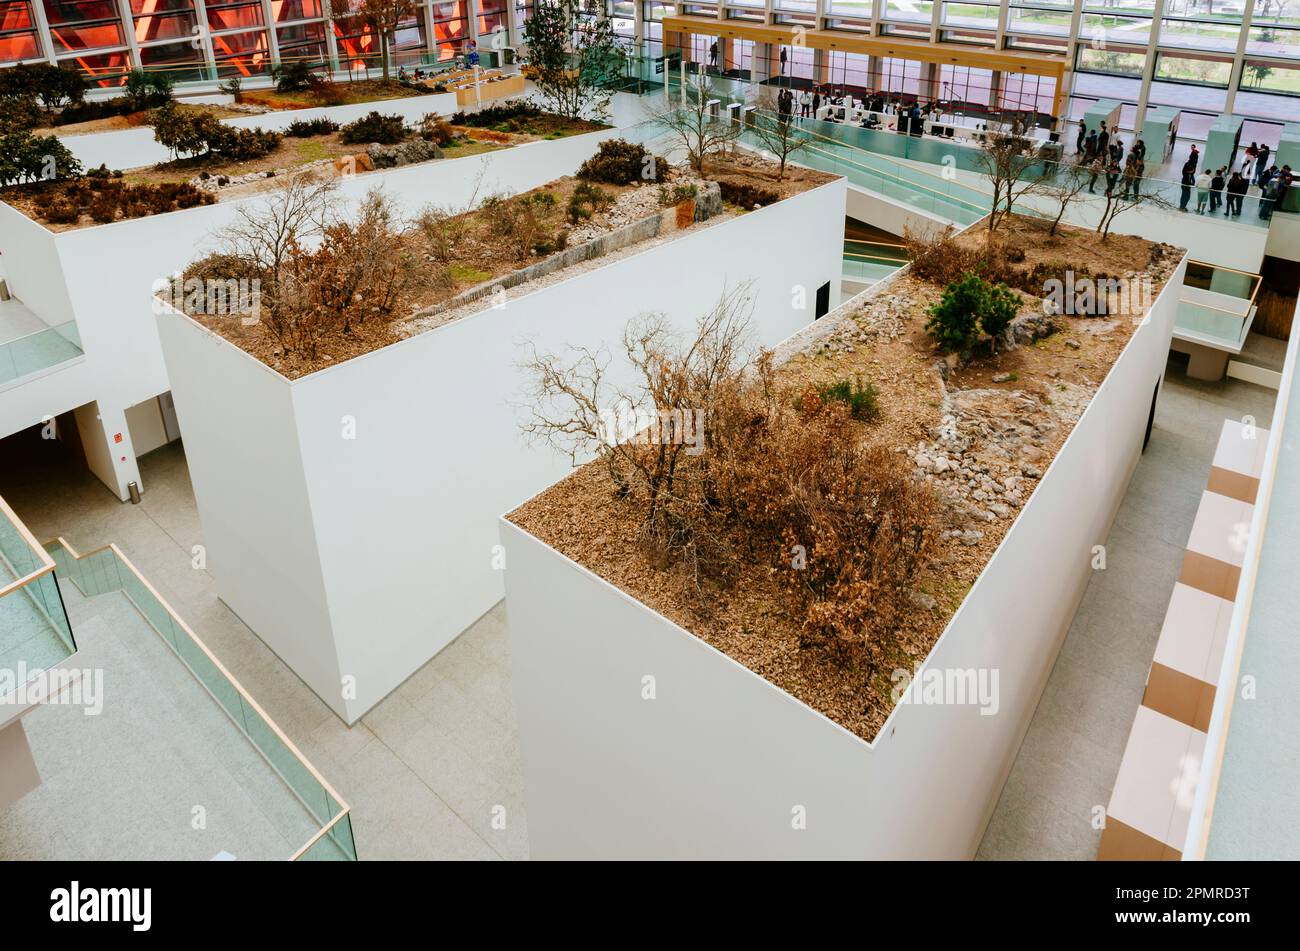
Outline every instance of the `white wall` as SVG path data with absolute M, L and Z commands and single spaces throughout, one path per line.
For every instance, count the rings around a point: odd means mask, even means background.
M 388 115 L 398 114 L 410 123 L 433 111 L 447 116 L 458 110 L 455 95 L 451 93 L 328 107 L 279 111 L 255 115 L 233 117 L 222 121 L 237 127 L 283 131 L 293 120 L 327 117 L 340 124 L 350 122 L 375 110 Z M 153 128 L 141 127 L 127 130 L 60 136 L 61 140 L 87 169 L 103 164 L 112 169 L 130 169 L 169 161 L 172 157 L 169 151 L 155 141 Z
M 1274 212 L 1266 249 L 1268 255 L 1291 261 L 1300 261 L 1300 214 L 1279 212 Z
M 170 370 L 178 382 L 173 395 L 186 438 L 185 450 L 202 526 L 208 564 L 221 599 L 329 704 L 339 706 L 341 680 L 327 606 L 327 594 L 318 559 L 311 504 L 302 483 L 302 465 L 292 393 L 285 379 L 216 335 L 203 331 L 185 316 L 168 311 L 157 316 L 158 332 L 164 341 Z
M 901 237 L 907 229 L 917 235 L 937 235 L 952 225 L 949 220 L 924 210 L 910 206 L 872 191 L 850 184 L 848 188 L 847 213 L 852 218 L 867 223 Z
M 217 234 L 237 216 L 240 207 L 266 204 L 268 196 L 255 196 L 166 214 L 55 233 L 11 208 L 0 204 L 0 262 L 14 295 L 46 323 L 55 324 L 75 317 L 87 360 L 6 392 L 0 400 L 0 437 L 96 399 L 110 432 L 127 432 L 124 409 L 170 389 L 151 308 L 154 282 L 178 271 L 218 246 Z M 551 141 L 541 141 L 485 154 L 387 170 L 340 180 L 339 195 L 353 206 L 371 189 L 382 188 L 405 214 L 413 215 L 427 202 L 461 208 L 496 191 L 524 191 L 574 171 L 606 139 L 619 135 L 614 129 Z M 129 437 L 116 455 L 109 488 L 124 500 L 128 481 L 141 481 Z
M 543 352 L 562 351 L 569 344 L 617 348 L 622 328 L 636 313 L 663 312 L 679 330 L 689 330 L 726 289 L 753 279 L 757 341 L 772 346 L 812 319 L 812 311 L 792 309 L 793 288 L 804 284 L 811 309 L 819 283 L 832 282 L 832 307 L 837 302 L 842 236 L 824 223 L 843 219 L 845 185 L 839 180 L 786 201 L 686 235 L 520 297 L 510 297 L 502 310 L 490 309 L 285 385 L 292 393 L 302 467 L 261 467 L 257 480 L 309 498 L 341 672 L 357 677 L 357 699 L 332 706 L 351 723 L 503 597 L 501 574 L 492 567 L 497 514 L 564 474 L 568 465 L 547 448 L 527 446 L 519 429 L 528 380 L 520 365 L 530 339 Z M 225 489 L 205 501 L 205 486 L 240 478 L 228 471 L 234 463 L 204 448 L 216 418 L 195 418 L 192 406 L 222 406 L 221 426 L 236 430 L 259 425 L 256 413 L 233 413 L 225 406 L 220 376 L 200 383 L 177 362 L 170 373 L 205 530 L 240 500 Z M 226 587 L 235 581 L 261 590 L 267 580 L 254 575 L 232 580 L 217 571 L 218 589 L 229 602 L 267 597 Z M 270 540 L 250 523 L 240 549 L 266 547 Z M 244 618 L 274 648 L 284 634 Z M 342 438 L 344 417 L 355 420 L 355 439 Z M 624 361 L 616 360 L 614 378 L 629 374 Z M 222 558 L 242 557 L 233 547 Z M 207 334 L 191 323 L 191 335 Z M 328 702 L 323 690 L 299 670 Z
M 1091 545 L 1102 543 L 1140 452 L 1151 397 L 1165 363 L 1182 275 L 1181 267 L 1127 347 L 926 661 L 928 669 L 999 669 L 999 712 L 985 717 L 975 705 L 899 705 L 870 745 L 503 519 L 500 528 L 508 559 L 506 587 L 530 842 L 533 858 L 969 858 L 974 854 L 1091 570 Z M 657 699 L 642 700 L 642 677 L 655 677 Z M 806 830 L 791 827 L 795 807 L 806 809 Z
M 138 458 L 164 445 L 169 442 L 158 401 L 155 397 L 125 409 L 125 415 L 132 439 L 134 451 Z

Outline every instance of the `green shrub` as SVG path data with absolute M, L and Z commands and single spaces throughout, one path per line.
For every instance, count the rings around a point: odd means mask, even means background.
M 776 192 L 748 182 L 736 182 L 720 179 L 719 184 L 721 196 L 725 202 L 735 205 L 748 210 L 758 206 L 764 206 L 776 203 L 781 198 Z
M 843 403 L 847 405 L 853 418 L 860 421 L 870 421 L 876 419 L 880 412 L 876 388 L 871 384 L 862 385 L 859 381 L 851 381 L 847 379 L 842 379 L 834 383 L 818 386 L 817 393 L 821 400 L 826 403 L 834 401 Z
M 150 112 L 148 122 L 154 128 L 155 140 L 177 155 L 197 156 L 212 151 L 232 160 L 245 161 L 263 157 L 277 148 L 282 140 L 279 133 L 256 128 L 243 129 L 230 126 L 218 120 L 209 113 L 179 107 L 174 103 L 169 103 Z
M 44 117 L 40 106 L 34 96 L 24 95 L 0 99 L 0 134 L 25 131 L 35 128 L 42 123 Z
M 0 70 L 0 98 L 33 98 L 39 100 L 46 110 L 51 112 L 64 105 L 79 103 L 85 98 L 86 82 L 79 69 L 72 66 L 58 66 L 47 63 L 21 64 Z
M 314 85 L 319 79 L 313 74 L 310 66 L 305 61 L 297 60 L 281 64 L 273 68 L 272 73 L 276 90 L 280 92 L 290 92 L 304 90 Z
M 692 182 L 671 187 L 665 184 L 660 186 L 658 196 L 660 206 L 665 208 L 670 207 L 695 198 L 698 192 L 697 188 Z
M 362 118 L 343 126 L 341 130 L 341 138 L 344 143 L 353 144 L 364 144 L 375 143 L 387 145 L 399 144 L 407 137 L 407 131 L 402 118 L 397 115 L 384 115 L 376 111 L 372 111 Z
M 135 69 L 128 74 L 126 82 L 126 96 L 136 111 L 148 108 L 161 106 L 172 101 L 173 97 L 174 80 L 169 74 L 162 72 L 147 72 L 142 69 Z
M 570 197 L 567 209 L 567 215 L 570 221 L 575 224 L 581 221 L 590 219 L 594 213 L 605 209 L 613 203 L 613 196 L 608 192 L 585 181 L 579 183 Z
M 299 119 L 291 122 L 285 129 L 285 134 L 292 137 L 303 138 L 331 134 L 339 130 L 339 125 L 325 116 L 306 120 Z
M 640 181 L 663 181 L 668 175 L 668 164 L 663 158 L 655 156 L 642 146 L 622 139 L 612 139 L 601 142 L 597 153 L 583 163 L 576 176 L 581 179 L 616 185 L 627 185 Z
M 941 300 L 930 308 L 926 329 L 945 351 L 962 352 L 971 348 L 981 332 L 992 338 L 994 346 L 1014 318 L 1022 299 L 1004 284 L 992 284 L 975 271 L 968 271 L 960 279 L 949 284 L 945 289 Z
M 527 100 L 514 100 L 503 103 L 491 105 L 474 112 L 457 112 L 451 118 L 451 124 L 456 125 L 483 128 L 492 127 L 513 120 L 537 118 L 542 115 L 542 109 Z
M 219 152 L 222 156 L 238 161 L 246 161 L 264 157 L 280 146 L 282 138 L 279 133 L 258 128 L 246 129 L 233 127 L 217 122 L 218 129 L 213 130 L 214 134 L 208 141 L 210 149 Z
M 62 125 L 99 120 L 129 114 L 137 110 L 134 100 L 126 96 L 118 96 L 110 99 L 86 101 L 68 105 L 55 116 L 53 121 L 55 125 Z
M 6 185 L 31 182 L 73 179 L 81 175 L 83 166 L 58 138 L 51 136 L 37 136 L 28 131 L 0 134 L 0 185 Z

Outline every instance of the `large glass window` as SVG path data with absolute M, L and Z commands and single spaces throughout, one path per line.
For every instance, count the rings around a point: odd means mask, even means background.
M 205 4 L 209 29 L 214 32 L 238 29 L 248 29 L 263 26 L 263 10 L 261 0 L 210 0 Z
M 891 20 L 931 23 L 933 8 L 933 0 L 886 0 L 883 11 L 883 18 Z
M 202 50 L 187 40 L 181 42 L 165 43 L 152 46 L 141 47 L 140 54 L 143 67 L 148 70 L 165 71 L 177 81 L 192 81 L 206 78 L 206 69 Z
M 282 62 L 297 60 L 312 62 L 322 62 L 328 57 L 328 51 L 324 22 L 301 23 L 277 28 L 277 41 Z
M 1012 0 L 1009 6 L 1008 30 L 1014 32 L 1063 36 L 1068 35 L 1071 22 L 1073 3 L 1069 0 Z
M 272 0 L 271 7 L 273 19 L 278 23 L 287 23 L 299 20 L 319 18 L 324 16 L 321 0 Z
M 1296 58 L 1300 57 L 1300 28 L 1285 28 L 1273 25 L 1257 26 L 1251 27 L 1247 40 L 1247 53 L 1255 55 Z M 1258 15 L 1253 22 L 1259 24 Z
M 0 63 L 11 63 L 39 57 L 41 52 L 35 31 L 31 8 L 27 0 L 0 0 Z
M 1000 9 L 997 4 L 965 3 L 944 2 L 942 22 L 947 25 L 954 25 L 978 27 L 993 30 L 997 28 Z
M 271 66 L 267 36 L 263 29 L 241 33 L 226 33 L 212 36 L 212 42 L 218 75 L 248 77 L 262 74 Z
M 1113 75 L 1141 77 L 1145 68 L 1146 55 L 1144 51 L 1133 51 L 1116 48 L 1094 47 L 1090 45 L 1081 45 L 1078 49 L 1077 70 Z
M 826 79 L 833 86 L 846 86 L 871 90 L 868 68 L 869 58 L 863 54 L 835 51 L 829 51 L 825 54 L 826 68 Z
M 451 59 L 463 52 L 468 37 L 468 13 L 467 0 L 453 0 L 453 2 L 433 3 L 434 36 L 437 60 Z
M 127 50 L 110 51 L 66 57 L 59 60 L 59 65 L 75 66 L 91 77 L 92 81 L 99 86 L 106 87 L 123 84 L 126 73 L 131 69 L 131 64 Z
M 1297 96 L 1300 96 L 1300 65 L 1287 65 L 1247 59 L 1234 107 L 1235 113 L 1265 117 L 1286 121 L 1295 121 L 1297 114 Z
M 1165 52 L 1158 52 L 1154 75 L 1156 79 L 1174 82 L 1227 87 L 1231 72 L 1231 59 L 1214 57 L 1208 55 L 1176 54 Z
M 110 0 L 45 0 L 45 9 L 56 54 L 125 45 L 125 39 L 116 5 Z
M 1241 30 L 1241 14 L 1239 10 L 1236 14 L 1192 19 L 1173 18 L 1167 17 L 1162 20 L 1159 42 L 1161 46 L 1167 46 L 1184 48 L 1235 51 Z

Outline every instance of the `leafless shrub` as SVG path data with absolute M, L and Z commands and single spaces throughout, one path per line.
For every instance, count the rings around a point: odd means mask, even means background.
M 865 446 L 861 427 L 846 402 L 823 398 L 815 388 L 794 398 L 780 391 L 770 353 L 748 358 L 748 290 L 726 294 L 685 345 L 675 344 L 662 317 L 639 318 L 626 327 L 622 350 L 635 370 L 637 385 L 629 391 L 609 383 L 611 359 L 604 351 L 578 350 L 569 362 L 534 352 L 525 365 L 534 378 L 532 418 L 523 428 L 528 436 L 566 453 L 575 464 L 595 454 L 602 462 L 619 497 L 637 511 L 646 555 L 654 563 L 682 565 L 696 595 L 706 577 L 724 583 L 740 564 L 767 564 L 791 599 L 791 614 L 800 620 L 805 647 L 830 650 L 844 662 L 879 671 L 894 658 L 898 620 L 932 551 L 936 535 L 935 498 L 890 451 Z M 619 405 L 655 407 L 649 439 L 610 439 L 610 409 Z M 702 439 L 687 430 L 690 418 L 704 419 Z

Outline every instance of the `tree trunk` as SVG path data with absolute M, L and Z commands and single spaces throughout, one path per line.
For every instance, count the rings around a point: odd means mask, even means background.
M 386 31 L 381 34 L 382 79 L 386 84 L 390 78 L 389 59 L 389 35 Z

